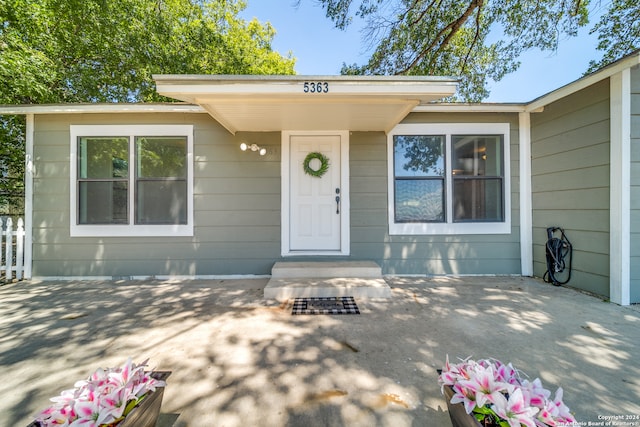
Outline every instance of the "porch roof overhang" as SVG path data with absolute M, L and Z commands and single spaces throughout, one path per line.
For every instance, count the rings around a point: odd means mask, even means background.
M 154 75 L 157 93 L 164 96 L 202 106 L 207 112 L 231 133 L 242 131 L 322 130 L 389 131 L 417 106 L 429 104 L 454 94 L 457 88 L 458 80 L 446 77 L 408 76 L 266 76 L 244 75 Z

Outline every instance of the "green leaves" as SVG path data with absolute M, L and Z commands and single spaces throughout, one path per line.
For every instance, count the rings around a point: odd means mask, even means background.
M 137 102 L 166 100 L 156 94 L 152 74 L 294 74 L 295 59 L 291 55 L 283 56 L 273 51 L 271 45 L 275 32 L 270 24 L 262 24 L 256 20 L 248 22 L 237 17 L 246 2 L 239 0 L 0 0 L 0 104 L 62 103 L 73 102 Z M 21 182 L 24 157 L 23 121 L 5 117 L 0 120 L 0 171 L 14 179 L 9 182 Z M 20 189 L 14 184 L 6 184 L 5 189 L 0 188 L 0 205 L 8 192 L 14 193 Z
M 518 58 L 522 52 L 532 49 L 554 51 L 562 38 L 575 36 L 580 28 L 588 25 L 591 12 L 589 0 L 327 0 L 318 0 L 325 10 L 327 17 L 333 20 L 337 28 L 345 28 L 356 15 L 368 21 L 368 36 L 375 36 L 367 41 L 376 47 L 366 64 L 343 65 L 342 74 L 382 74 L 441 75 L 461 78 L 457 98 L 466 101 L 479 101 L 488 96 L 487 81 L 497 81 L 520 66 Z M 592 61 L 591 70 L 600 67 L 640 48 L 640 4 L 635 0 L 614 0 L 592 32 L 598 32 L 600 42 L 599 49 L 605 53 L 601 61 Z
M 9 116 L 5 117 L 0 116 L 0 215 L 7 215 L 14 216 L 21 215 L 24 203 L 23 198 L 24 185 L 22 177 L 24 172 L 24 117 Z
M 611 3 L 608 13 L 604 14 L 591 31 L 598 34 L 598 50 L 603 51 L 605 55 L 599 60 L 591 60 L 588 72 L 591 72 L 616 60 L 625 55 L 640 49 L 640 3 L 636 0 L 614 0 Z
M 46 28 L 51 36 L 43 43 L 31 36 L 26 46 L 40 51 L 53 62 L 57 77 L 50 88 L 55 102 L 128 102 L 158 100 L 151 76 L 155 74 L 218 73 L 269 73 L 276 71 L 285 74 L 293 73 L 294 59 L 272 52 L 270 44 L 275 31 L 268 25 L 263 26 L 256 21 L 248 23 L 235 16 L 245 5 L 239 1 L 217 1 L 195 2 L 187 0 L 122 0 L 115 2 L 99 0 L 46 0 L 40 4 L 42 21 L 33 33 L 42 33 Z M 7 0 L 16 6 L 26 0 Z

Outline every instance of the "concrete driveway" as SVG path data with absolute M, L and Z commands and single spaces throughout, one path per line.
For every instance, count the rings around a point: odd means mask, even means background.
M 394 297 L 388 300 L 357 300 L 361 315 L 327 316 L 291 316 L 291 306 L 261 299 L 267 279 L 165 282 L 25 282 L 0 286 L 0 426 L 26 426 L 37 412 L 49 404 L 48 399 L 98 368 L 119 365 L 130 355 L 137 362 L 148 358 L 152 367 L 173 371 L 166 388 L 159 426 L 390 426 L 450 426 L 444 398 L 440 395 L 436 370 L 442 366 L 446 357 L 498 358 L 541 380 L 554 394 L 558 385 L 564 389 L 564 400 L 584 426 L 618 414 L 628 418 L 629 426 L 640 426 L 640 397 L 640 313 L 636 307 L 621 307 L 569 289 L 554 287 L 536 279 L 513 277 L 485 277 L 456 279 L 388 279 Z

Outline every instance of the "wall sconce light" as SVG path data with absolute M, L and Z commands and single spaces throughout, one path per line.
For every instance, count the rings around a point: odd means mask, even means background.
M 244 142 L 243 141 L 240 145 L 240 149 L 243 151 L 250 150 L 254 152 L 258 152 L 260 156 L 264 156 L 267 152 L 266 148 L 262 148 L 258 146 L 258 145 L 254 143 L 250 144 L 250 145 Z

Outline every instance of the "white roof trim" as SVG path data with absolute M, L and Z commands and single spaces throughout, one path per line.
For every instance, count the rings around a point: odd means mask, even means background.
M 146 103 L 129 104 L 125 103 L 25 105 L 0 105 L 0 115 L 106 113 L 153 113 L 166 112 L 189 113 L 209 113 L 233 134 L 235 126 L 222 117 L 215 105 L 218 101 L 227 108 L 237 108 L 242 104 L 250 103 L 267 107 L 271 104 L 283 109 L 283 113 L 297 112 L 298 106 L 309 105 L 309 97 L 300 96 L 300 87 L 306 82 L 328 82 L 334 90 L 330 96 L 322 98 L 325 94 L 316 94 L 313 112 L 325 112 L 335 106 L 341 105 L 354 110 L 361 106 L 376 102 L 378 115 L 393 114 L 395 123 L 401 115 L 411 112 L 481 112 L 514 113 L 543 111 L 545 106 L 628 69 L 640 65 L 640 51 L 636 51 L 604 68 L 527 103 L 438 103 L 427 100 L 453 95 L 457 87 L 457 80 L 447 77 L 419 76 L 303 76 L 297 75 L 285 76 L 225 75 L 159 75 L 153 76 L 157 83 L 159 93 L 166 91 L 167 96 L 182 92 L 179 98 L 188 103 Z M 359 122 L 360 128 L 367 123 Z
M 260 85 L 269 84 L 285 84 L 316 81 L 343 82 L 351 85 L 356 84 L 367 85 L 376 84 L 385 86 L 390 84 L 404 84 L 414 82 L 431 82 L 457 85 L 459 79 L 446 76 L 429 76 L 403 75 L 399 76 L 385 75 L 252 75 L 199 74 L 157 74 L 151 76 L 155 81 L 167 84 L 174 82 L 179 82 L 195 84 L 217 84 L 226 86 L 232 84 L 256 84 Z
M 560 99 L 572 94 L 612 76 L 624 70 L 640 64 L 640 50 L 611 64 L 600 70 L 579 79 L 547 94 L 534 100 L 527 104 L 526 111 L 533 112 Z
M 198 105 L 182 103 L 168 104 L 130 104 L 118 103 L 116 104 L 50 104 L 0 105 L 0 114 L 12 115 L 33 114 L 72 114 L 95 113 L 145 113 L 168 112 L 193 113 L 208 113 L 207 109 Z M 529 111 L 528 104 L 491 104 L 487 103 L 477 104 L 447 103 L 433 103 L 431 104 L 421 104 L 413 107 L 410 112 L 522 112 Z
M 164 103 L 160 104 L 154 103 L 140 104 L 115 103 L 111 104 L 98 103 L 100 104 L 35 104 L 13 105 L 0 105 L 0 114 L 10 115 L 33 114 L 66 114 L 89 113 L 155 113 L 164 112 L 197 113 L 206 113 L 206 110 L 197 105 L 178 103 Z
M 453 95 L 457 88 L 458 81 L 452 78 L 424 76 L 272 76 L 183 75 L 153 75 L 156 82 L 156 89 L 159 94 L 194 104 L 213 103 L 236 103 L 259 102 L 270 104 L 288 103 L 293 102 L 301 105 L 315 103 L 336 103 L 355 100 L 362 102 L 391 102 L 418 101 L 424 103 L 429 102 Z M 322 93 L 314 92 L 313 86 L 310 92 L 305 92 L 310 84 L 321 84 L 323 89 Z
M 455 93 L 459 81 L 448 77 L 416 76 L 294 76 L 216 75 L 155 75 L 156 90 L 161 95 L 202 106 L 214 118 L 232 133 L 244 131 L 312 130 L 345 129 L 356 131 L 390 130 L 418 105 L 438 101 Z
M 463 103 L 432 103 L 434 104 L 420 105 L 414 108 L 412 112 L 469 112 L 516 113 L 527 111 L 527 103 L 511 103 L 507 104 L 493 103 L 483 103 L 479 104 Z

